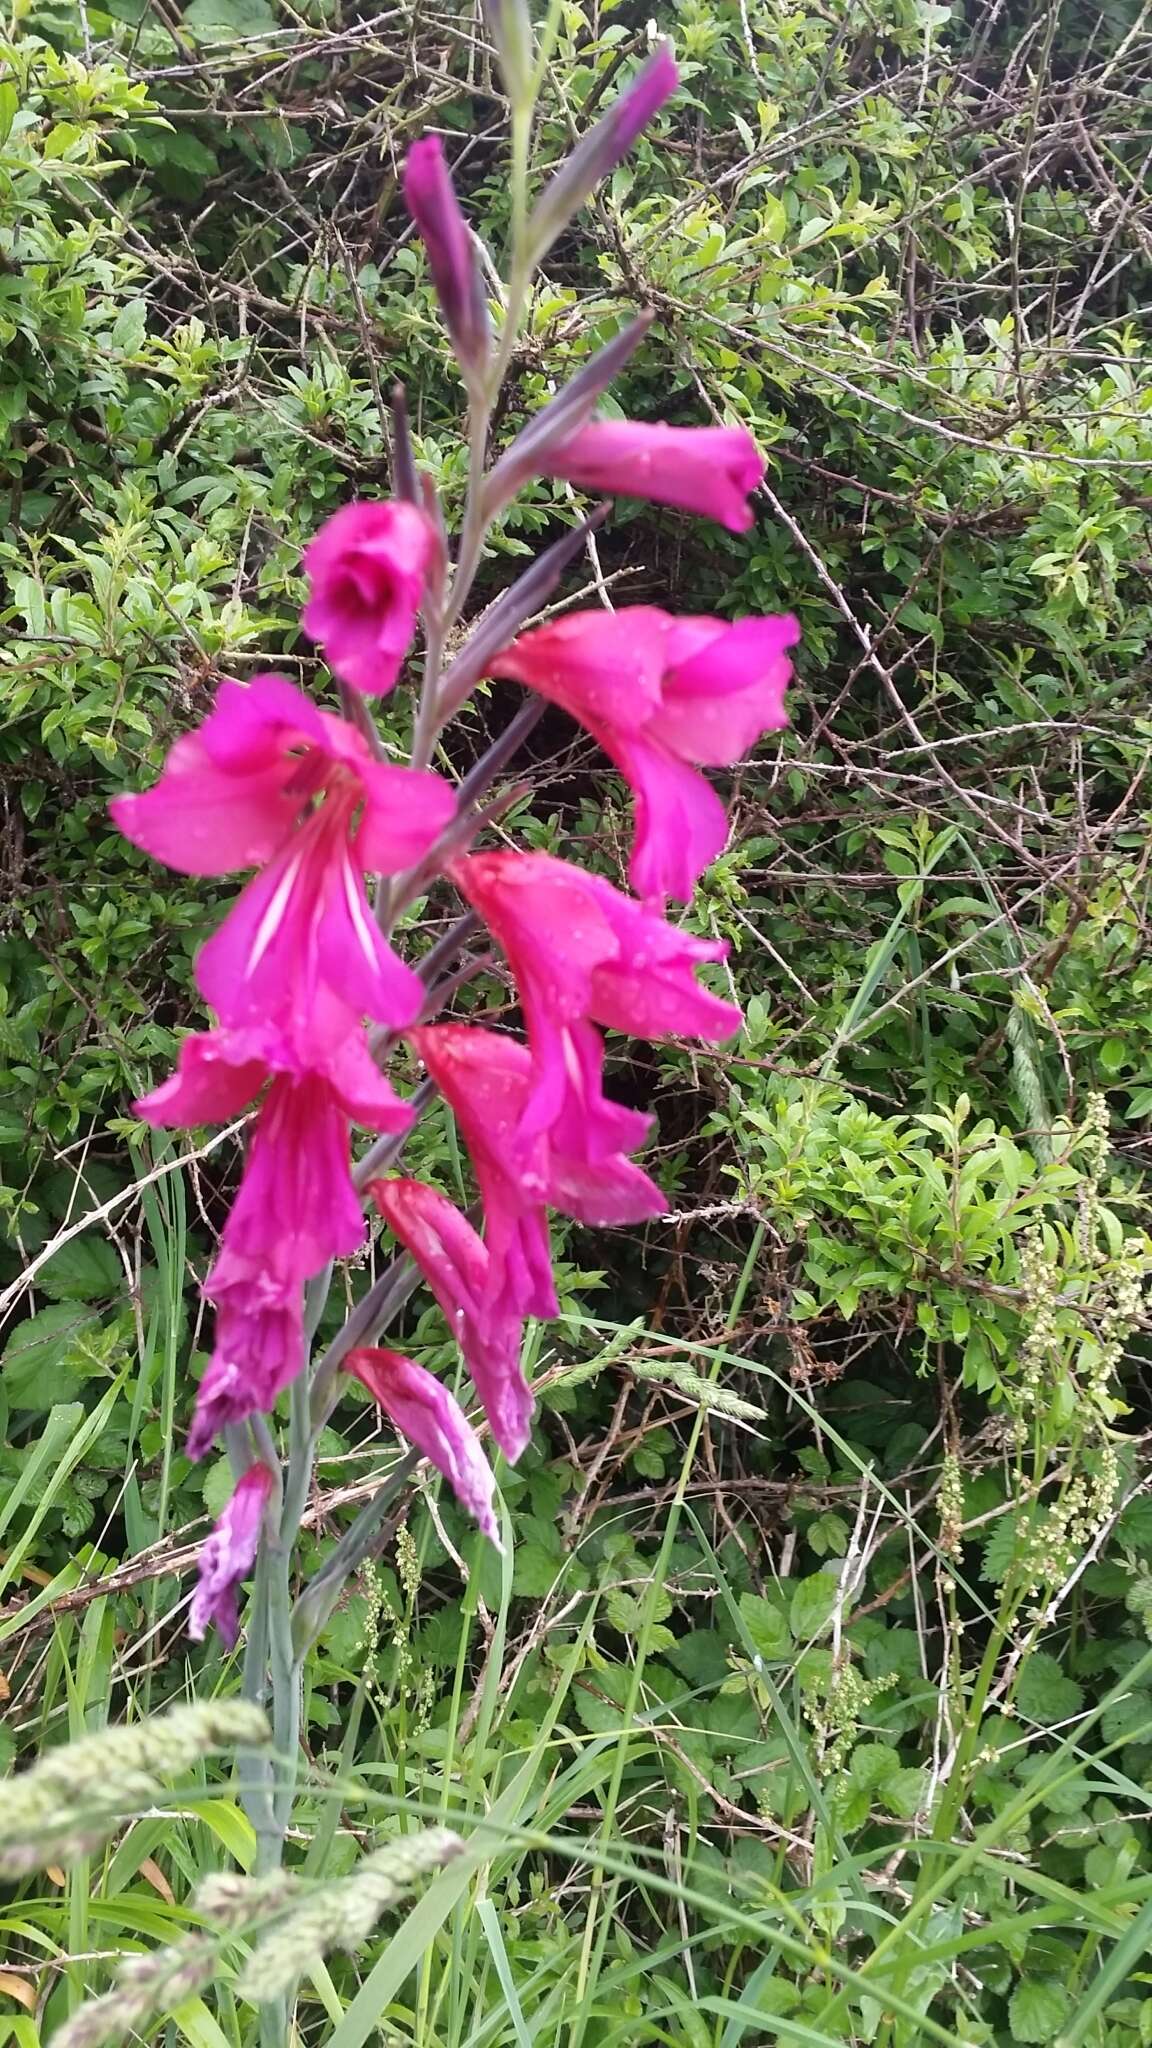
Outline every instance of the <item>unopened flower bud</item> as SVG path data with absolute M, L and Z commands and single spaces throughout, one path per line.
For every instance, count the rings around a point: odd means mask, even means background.
M 634 142 L 679 84 L 678 71 L 669 43 L 662 43 L 632 82 L 562 163 L 538 200 L 528 225 L 528 251 L 531 264 L 537 263 L 599 184 L 622 161 Z
M 472 380 L 482 375 L 489 355 L 490 326 L 476 244 L 460 207 L 439 139 L 431 134 L 411 145 L 404 168 L 404 191 L 407 205 L 424 243 L 436 292 L 452 344 L 463 371 Z

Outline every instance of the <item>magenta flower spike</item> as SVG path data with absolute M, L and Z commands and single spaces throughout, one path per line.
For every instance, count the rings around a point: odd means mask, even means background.
M 188 1633 L 193 1640 L 202 1641 L 210 1625 L 214 1624 L 227 1648 L 233 1648 L 238 1636 L 238 1590 L 243 1581 L 250 1573 L 255 1561 L 266 1504 L 275 1483 L 273 1474 L 266 1465 L 256 1462 L 245 1472 L 203 1546 L 198 1561 L 198 1581 L 189 1612 Z
M 731 625 L 712 617 L 675 617 L 653 606 L 574 612 L 521 636 L 488 663 L 488 673 L 518 680 L 564 708 L 593 735 L 634 790 L 637 828 L 629 874 L 634 889 L 644 898 L 689 900 L 698 878 L 725 845 L 728 827 L 725 807 L 696 766 L 735 764 L 765 732 L 788 724 L 783 698 L 793 670 L 787 652 L 799 640 L 799 625 L 791 615 L 748 618 Z
M 447 1197 L 416 1180 L 402 1178 L 372 1182 L 369 1191 L 392 1231 L 418 1265 L 457 1340 L 495 1438 L 510 1463 L 516 1463 L 529 1441 L 533 1398 L 520 1366 L 522 1317 L 489 1310 L 490 1262 L 488 1249 L 472 1225 Z
M 429 135 L 412 144 L 404 165 L 404 193 L 408 208 L 423 240 L 436 292 L 452 344 L 462 369 L 473 379 L 481 379 L 489 357 L 490 325 L 476 245 L 459 204 L 439 138 Z
M 397 873 L 419 861 L 454 812 L 454 793 L 438 776 L 375 760 L 363 735 L 347 721 L 317 708 L 282 677 L 260 674 L 248 687 L 225 681 L 202 727 L 175 743 L 159 782 L 148 792 L 117 798 L 110 807 L 117 826 L 131 841 L 182 872 L 215 875 L 258 864 L 261 869 L 199 955 L 196 980 L 223 1023 L 242 1030 L 273 1017 L 321 1062 L 331 1049 L 320 1023 L 334 1014 L 327 992 L 338 989 L 342 1003 L 397 1030 L 417 1014 L 424 996 L 415 974 L 395 956 L 378 929 L 364 890 L 364 873 Z
M 750 433 L 744 428 L 677 427 L 661 423 L 646 424 L 624 420 L 592 420 L 566 440 L 541 452 L 539 474 L 561 478 L 589 492 L 621 494 L 671 506 L 714 520 L 732 532 L 744 532 L 754 523 L 748 497 L 764 477 L 765 464 Z
M 453 1395 L 433 1375 L 401 1355 L 384 1349 L 364 1348 L 351 1351 L 345 1361 L 345 1370 L 360 1380 L 400 1432 L 448 1478 L 459 1501 L 497 1548 L 503 1548 L 492 1505 L 496 1483 L 476 1435 Z
M 304 631 L 322 647 L 327 664 L 340 679 L 366 695 L 390 692 L 412 643 L 428 574 L 440 547 L 435 526 L 424 509 L 402 500 L 388 502 L 356 501 L 346 505 L 325 522 L 304 553 L 304 567 L 311 591 L 301 617 Z
M 270 1409 L 304 1364 L 301 1286 L 332 1259 L 358 1251 L 366 1233 L 360 1203 L 350 1176 L 350 1122 L 393 1133 L 407 1129 L 413 1111 L 397 1097 L 371 1058 L 355 1018 L 348 1012 L 325 1020 L 334 1047 L 326 1070 L 302 1066 L 296 1047 L 274 1026 L 232 1033 L 226 1029 L 192 1035 L 182 1044 L 177 1074 L 135 1105 L 138 1116 L 159 1127 L 181 1127 L 232 1117 L 271 1078 L 250 1143 L 241 1187 L 223 1228 L 218 1255 L 203 1287 L 217 1311 L 214 1353 L 200 1385 L 187 1448 L 192 1459 L 201 1457 L 224 1425 Z

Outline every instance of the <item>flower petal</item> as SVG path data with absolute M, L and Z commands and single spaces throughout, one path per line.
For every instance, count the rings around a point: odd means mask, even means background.
M 457 1339 L 496 1440 L 510 1462 L 515 1463 L 529 1441 L 533 1398 L 521 1369 L 522 1317 L 491 1304 L 491 1263 L 488 1249 L 467 1218 L 442 1194 L 413 1179 L 396 1179 L 372 1183 L 370 1190 L 384 1218 L 420 1268 Z
M 565 442 L 548 450 L 538 466 L 542 474 L 564 478 L 582 489 L 618 493 L 675 507 L 716 520 L 733 532 L 745 532 L 754 522 L 747 496 L 762 479 L 765 466 L 752 437 L 745 428 L 685 427 L 620 420 L 591 420 Z
M 438 775 L 388 763 L 368 763 L 360 770 L 364 793 L 364 810 L 356 835 L 356 858 L 366 872 L 392 875 L 421 860 L 454 815 L 456 804 L 454 790 Z
M 676 755 L 701 765 L 731 765 L 743 758 L 767 731 L 783 729 L 789 723 L 783 699 L 793 672 L 787 652 L 799 639 L 799 625 L 792 615 L 746 618 L 724 629 L 678 662 L 674 642 L 668 647 L 673 664 L 664 679 L 662 704 L 649 723 L 646 735 Z
M 344 1362 L 345 1369 L 360 1379 L 396 1426 L 445 1475 L 461 1503 L 498 1549 L 503 1549 L 492 1505 L 496 1482 L 476 1436 L 454 1396 L 434 1376 L 405 1357 L 390 1351 L 372 1348 L 351 1351 Z
M 728 836 L 728 818 L 722 799 L 700 773 L 645 736 L 614 734 L 607 751 L 633 790 L 635 801 L 635 836 L 628 878 L 639 897 L 660 901 L 668 897 L 688 903 L 698 880 L 725 846 Z
M 191 1603 L 188 1632 L 192 1640 L 202 1641 L 210 1624 L 214 1622 L 227 1648 L 234 1647 L 238 1634 L 237 1600 L 239 1585 L 249 1575 L 256 1558 L 265 1506 L 275 1482 L 272 1472 L 263 1463 L 255 1463 L 243 1474 L 223 1512 L 202 1547 L 198 1562 L 198 1584 Z

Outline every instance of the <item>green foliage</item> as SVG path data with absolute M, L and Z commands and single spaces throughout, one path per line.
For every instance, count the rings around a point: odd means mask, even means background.
M 1145 1789 L 1152 1756 L 1152 1531 L 1144 1438 L 1152 985 L 1147 933 L 1149 274 L 1141 108 L 1148 42 L 1136 7 L 989 10 L 688 0 L 674 11 L 686 93 L 553 256 L 535 293 L 500 432 L 508 433 L 643 300 L 659 318 L 608 407 L 644 417 L 746 419 L 769 457 L 769 495 L 745 538 L 623 504 L 598 549 L 617 598 L 719 610 L 795 608 L 805 633 L 792 729 L 735 779 L 733 837 L 690 917 L 724 939 L 748 1025 L 739 1046 L 702 1057 L 667 1049 L 617 1078 L 660 1116 L 655 1164 L 682 1219 L 645 1237 L 562 1241 L 565 1320 L 533 1338 L 541 1420 L 529 1456 L 500 1482 L 515 1543 L 506 1569 L 449 1503 L 418 1500 L 326 1628 L 306 1675 L 309 1784 L 292 1849 L 306 1878 L 348 1873 L 366 1830 L 446 1822 L 471 1843 L 396 1931 L 303 1981 L 301 2040 L 750 2048 L 761 2041 L 1134 2048 L 1152 2038 L 1146 1971 L 1152 1872 Z M 146 779 L 225 673 L 315 672 L 295 629 L 300 548 L 335 503 L 388 488 L 380 391 L 405 379 L 421 458 L 453 516 L 465 476 L 456 381 L 389 168 L 424 121 L 445 133 L 472 216 L 498 241 L 509 203 L 486 63 L 453 19 L 377 26 L 344 7 L 196 0 L 182 14 L 53 5 L 17 10 L 0 50 L 0 680 L 7 916 L 0 927 L 0 1287 L 13 1290 L 0 1371 L 0 1764 L 184 1691 L 183 1574 L 229 1483 L 226 1463 L 190 1467 L 180 1433 L 206 1339 L 195 1297 L 235 1165 L 229 1144 L 187 1164 L 143 1141 L 127 1107 L 198 1015 L 188 965 L 225 892 L 160 874 L 110 830 L 107 798 Z M 184 1939 L 198 1877 L 255 1849 L 231 1791 L 199 1781 L 171 1811 L 140 1814 L 90 1867 L 24 1888 L 5 1914 L 0 1992 L 20 2043 L 47 2039 L 73 2001 L 111 1982 L 111 1952 Z M 550 725 L 515 814 L 534 844 L 581 847 L 614 873 L 627 832 L 616 786 Z M 539 150 L 553 160 L 644 43 L 639 15 L 557 8 Z M 324 1442 L 307 1568 L 391 1459 L 370 1411 L 346 1400 Z M 172 2038 L 240 2048 L 256 2038 L 235 1951 L 218 1986 L 166 2022 Z M 497 537 L 481 597 L 573 506 L 567 488 L 533 485 Z M 416 1296 L 399 1327 L 405 1349 L 450 1377 L 457 1359 L 439 1314 Z M 452 1134 L 434 1113 L 409 1148 L 411 1169 L 464 1193 Z M 463 770 L 508 701 L 495 691 L 467 720 L 448 772 Z M 199 1694 L 236 1690 L 235 1666 L 211 1646 L 192 1665 Z M 438 897 L 421 913 L 420 946 L 452 911 Z M 498 993 L 487 980 L 460 992 L 469 1013 Z

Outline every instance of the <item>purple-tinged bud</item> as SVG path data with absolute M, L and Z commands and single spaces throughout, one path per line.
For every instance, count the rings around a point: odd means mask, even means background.
M 549 473 L 549 452 L 574 437 L 591 417 L 598 400 L 644 339 L 656 315 L 647 310 L 618 332 L 520 431 L 494 468 L 485 485 L 484 508 L 489 517 L 495 517 L 529 476 Z
M 599 184 L 622 161 L 641 132 L 676 89 L 680 79 L 670 45 L 663 41 L 629 86 L 562 163 L 538 200 L 528 225 L 529 262 L 536 264 Z
M 477 251 L 471 231 L 460 208 L 438 137 L 429 135 L 413 144 L 406 158 L 403 181 L 406 203 L 423 239 L 436 292 L 454 350 L 465 374 L 472 379 L 483 375 L 489 352 L 490 327 Z

